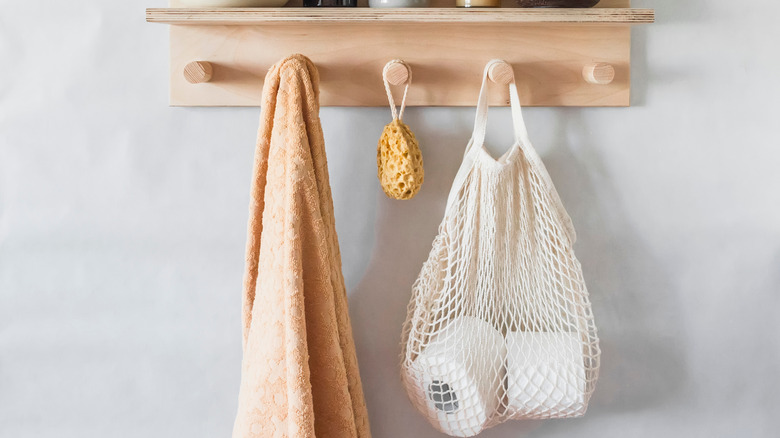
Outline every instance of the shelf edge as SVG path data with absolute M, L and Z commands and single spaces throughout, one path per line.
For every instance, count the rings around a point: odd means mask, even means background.
M 655 22 L 654 9 L 624 8 L 568 9 L 553 10 L 509 8 L 471 10 L 454 8 L 379 9 L 360 8 L 345 14 L 343 10 L 336 10 L 316 8 L 147 8 L 146 13 L 146 22 L 182 25 L 253 25 L 276 24 L 325 23 L 351 24 L 384 22 L 397 23 L 466 23 L 568 24 L 646 24 Z

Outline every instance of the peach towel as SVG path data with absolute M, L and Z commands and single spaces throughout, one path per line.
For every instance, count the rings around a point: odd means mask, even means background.
M 246 254 L 243 309 L 243 359 L 238 411 L 233 430 L 233 438 L 371 438 L 350 323 L 335 223 L 323 135 L 319 118 L 318 72 L 310 60 L 302 55 L 293 55 L 277 63 L 268 73 L 265 80 L 259 133 L 256 147 Z

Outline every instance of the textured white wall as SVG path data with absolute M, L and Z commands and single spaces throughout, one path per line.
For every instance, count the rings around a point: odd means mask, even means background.
M 240 295 L 250 173 L 259 109 L 185 109 L 167 107 L 167 28 L 144 23 L 143 7 L 164 5 L 164 1 L 0 1 L 0 435 L 4 437 L 229 437 L 236 406 L 240 368 Z M 780 407 L 780 325 L 780 153 L 778 139 L 780 86 L 778 53 L 780 4 L 773 1 L 636 0 L 635 5 L 656 8 L 659 23 L 635 28 L 632 109 L 527 109 L 529 128 L 580 234 L 577 250 L 589 284 L 603 348 L 602 378 L 584 419 L 504 424 L 483 434 L 487 437 L 610 437 L 777 436 Z M 375 177 L 375 143 L 390 111 L 354 108 L 322 110 L 352 318 L 375 438 L 440 437 L 411 407 L 398 381 L 399 336 L 411 285 L 425 259 L 471 127 L 473 109 L 409 109 L 407 119 L 420 138 L 426 161 L 426 185 L 412 202 L 394 202 L 383 197 Z M 490 143 L 510 142 L 508 109 L 492 110 Z

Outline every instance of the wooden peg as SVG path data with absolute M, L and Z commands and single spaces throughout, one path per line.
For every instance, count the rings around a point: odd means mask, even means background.
M 397 85 L 395 86 L 406 84 L 410 76 L 410 71 L 408 65 L 399 60 L 393 60 L 386 65 L 383 72 L 384 78 L 387 81 L 392 85 Z
M 585 66 L 582 71 L 582 75 L 586 82 L 591 84 L 604 85 L 610 84 L 614 80 L 615 72 L 613 65 L 606 63 L 592 63 Z
M 201 61 L 195 61 L 187 64 L 184 69 L 183 74 L 188 83 L 194 84 L 205 83 L 211 80 L 213 72 L 213 68 L 211 62 Z
M 500 61 L 502 62 L 497 62 L 491 65 L 488 72 L 489 78 L 495 83 L 501 85 L 506 85 L 512 82 L 514 78 L 514 74 L 512 66 L 504 61 Z

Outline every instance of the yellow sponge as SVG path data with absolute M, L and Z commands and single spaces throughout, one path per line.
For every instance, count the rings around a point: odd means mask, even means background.
M 424 180 L 423 159 L 417 140 L 407 125 L 395 118 L 391 123 L 385 127 L 378 144 L 377 158 L 378 172 L 378 177 L 385 193 L 392 198 L 402 200 L 410 199 L 418 193 Z

